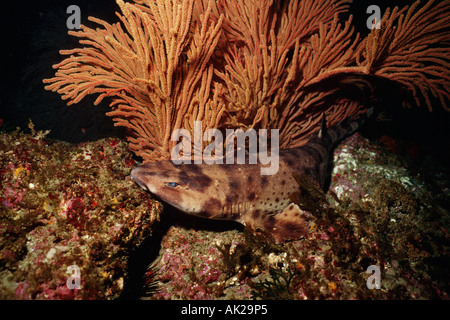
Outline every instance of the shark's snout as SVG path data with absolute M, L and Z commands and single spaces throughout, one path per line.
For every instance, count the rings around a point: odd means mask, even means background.
M 132 168 L 131 175 L 132 179 L 142 188 L 145 190 L 148 190 L 148 188 L 146 184 L 140 177 L 142 172 L 142 168 L 141 167 L 137 167 L 133 169 Z

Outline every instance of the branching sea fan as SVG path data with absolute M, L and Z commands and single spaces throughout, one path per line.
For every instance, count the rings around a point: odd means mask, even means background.
M 409 7 L 388 9 L 380 21 L 381 28 L 373 30 L 362 40 L 352 27 L 352 17 L 342 22 L 338 15 L 347 11 L 351 0 L 314 0 L 292 1 L 266 0 L 136 0 L 132 3 L 116 0 L 122 12 L 117 14 L 121 22 L 111 24 L 91 16 L 89 20 L 101 26 L 95 29 L 83 25 L 80 31 L 69 31 L 85 47 L 60 51 L 67 58 L 53 67 L 58 70 L 53 78 L 44 80 L 47 90 L 57 91 L 71 104 L 76 103 L 89 94 L 98 94 L 97 104 L 107 97 L 111 98 L 111 111 L 107 114 L 115 120 L 115 125 L 128 128 L 129 147 L 146 161 L 167 159 L 176 141 L 171 141 L 171 134 L 175 129 L 184 128 L 194 135 L 194 121 L 202 121 L 203 130 L 233 128 L 280 129 L 280 147 L 285 148 L 300 147 L 319 126 L 320 119 L 325 111 L 329 126 L 366 110 L 375 86 L 381 81 L 396 86 L 406 105 L 425 103 L 431 109 L 433 99 L 438 99 L 445 109 L 449 109 L 450 91 L 450 0 L 436 3 L 432 0 L 420 7 L 419 0 Z

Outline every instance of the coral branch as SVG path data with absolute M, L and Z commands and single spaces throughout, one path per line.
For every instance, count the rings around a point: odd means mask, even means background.
M 215 23 L 210 21 L 208 8 L 202 18 L 195 26 L 191 23 L 194 0 L 173 1 L 169 0 L 141 1 L 139 6 L 117 0 L 123 15 L 118 14 L 122 24 L 111 24 L 91 17 L 90 20 L 101 25 L 104 29 L 92 29 L 83 25 L 82 31 L 69 33 L 81 39 L 79 43 L 91 46 L 80 49 L 64 50 L 60 54 L 71 56 L 54 66 L 58 70 L 54 78 L 45 80 L 46 89 L 59 92 L 64 99 L 69 99 L 69 104 L 76 103 L 89 94 L 98 93 L 97 104 L 107 97 L 113 97 L 111 105 L 114 109 L 107 114 L 114 119 L 116 125 L 126 127 L 129 131 L 128 139 L 132 150 L 147 161 L 169 157 L 174 142 L 170 141 L 173 130 L 186 126 L 193 127 L 188 121 L 196 120 L 191 117 L 193 113 L 214 115 L 215 121 L 206 122 L 210 125 L 216 125 L 223 112 L 223 105 L 220 101 L 220 95 L 210 92 L 212 69 L 208 64 L 220 35 L 221 19 Z
M 422 97 L 430 110 L 435 99 L 450 111 L 450 0 L 435 3 L 431 0 L 421 8 L 418 1 L 409 7 L 388 9 L 381 20 L 381 29 L 373 29 L 367 38 L 362 40 L 354 33 L 351 16 L 347 21 L 340 21 L 339 15 L 348 9 L 349 0 L 314 0 L 292 1 L 270 0 L 136 0 L 132 3 L 116 0 L 122 12 L 117 14 L 121 22 L 113 24 L 92 17 L 88 19 L 101 27 L 96 29 L 83 26 L 81 31 L 70 32 L 84 47 L 60 52 L 67 58 L 53 67 L 58 70 L 53 78 L 44 80 L 47 90 L 57 91 L 70 104 L 77 103 L 87 95 L 97 94 L 96 105 L 106 98 L 111 99 L 111 111 L 107 113 L 115 121 L 115 125 L 127 128 L 130 148 L 146 161 L 168 158 L 175 142 L 170 139 L 174 129 L 184 128 L 194 135 L 194 120 L 202 121 L 202 129 L 251 128 L 280 129 L 280 145 L 285 148 L 300 146 L 318 129 L 322 114 L 326 113 L 329 126 L 363 112 L 371 101 L 380 79 L 396 84 L 404 98 L 405 105 L 420 104 Z
M 412 5 L 399 10 L 396 6 L 392 11 L 388 10 L 381 20 L 381 29 L 373 29 L 361 47 L 360 54 L 366 59 L 358 64 L 367 73 L 387 78 L 396 82 L 403 86 L 408 93 L 412 95 L 417 105 L 421 102 L 419 92 L 424 99 L 429 109 L 432 110 L 431 96 L 437 97 L 444 108 L 450 110 L 449 102 L 450 98 L 450 51 L 449 47 L 450 41 L 450 1 L 443 1 L 433 6 L 435 1 L 431 0 L 421 8 L 417 8 L 421 2 L 417 1 Z M 407 99 L 404 104 L 409 105 L 411 100 Z

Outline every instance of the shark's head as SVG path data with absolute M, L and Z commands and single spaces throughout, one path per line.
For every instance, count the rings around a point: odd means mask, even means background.
M 208 211 L 212 214 L 222 211 L 222 204 L 208 195 L 211 191 L 211 186 L 218 182 L 213 180 L 206 174 L 204 174 L 200 166 L 192 164 L 185 164 L 175 165 L 171 160 L 161 161 L 145 164 L 132 169 L 131 176 L 138 185 L 159 199 L 186 213 L 203 216 L 208 216 Z

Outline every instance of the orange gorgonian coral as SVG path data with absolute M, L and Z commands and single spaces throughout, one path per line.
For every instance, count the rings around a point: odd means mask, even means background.
M 170 140 L 174 129 L 184 128 L 193 134 L 195 120 L 202 120 L 202 129 L 249 128 L 279 129 L 281 148 L 301 146 L 318 127 L 322 112 L 326 113 L 329 125 L 364 111 L 373 89 L 380 79 L 397 85 L 406 105 L 420 104 L 423 99 L 430 110 L 435 97 L 448 110 L 450 74 L 450 1 L 443 1 L 435 4 L 432 0 L 420 8 L 418 1 L 409 7 L 387 10 L 381 20 L 381 29 L 374 29 L 364 40 L 354 33 L 351 16 L 348 21 L 340 22 L 338 15 L 348 10 L 349 0 L 315 0 L 291 1 L 267 0 L 134 0 L 134 4 L 116 0 L 122 12 L 117 14 L 121 22 L 114 24 L 90 17 L 101 28 L 93 29 L 82 25 L 82 31 L 69 31 L 86 47 L 60 51 L 68 57 L 54 67 L 57 71 L 55 77 L 45 80 L 47 90 L 57 91 L 71 104 L 76 103 L 89 94 L 98 94 L 97 103 L 108 97 L 112 98 L 110 115 L 117 125 L 127 127 L 130 148 L 146 161 L 169 158 L 171 149 L 178 142 Z

